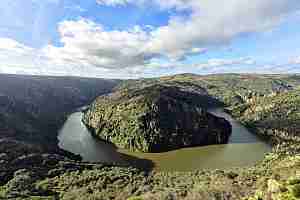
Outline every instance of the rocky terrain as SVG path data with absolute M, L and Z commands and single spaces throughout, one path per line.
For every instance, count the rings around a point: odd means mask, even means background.
M 300 75 L 240 75 L 236 74 L 224 75 L 199 76 L 188 74 L 152 79 L 124 81 L 114 89 L 114 91 L 144 88 L 159 83 L 159 85 L 186 88 L 182 85 L 188 85 L 195 90 L 199 85 L 199 92 L 214 100 L 213 103 L 224 104 L 232 115 L 265 139 L 273 144 L 273 152 L 267 155 L 263 161 L 252 167 L 226 170 L 205 170 L 190 172 L 171 172 L 167 173 L 137 169 L 132 167 L 109 166 L 102 164 L 83 163 L 48 150 L 43 146 L 51 146 L 53 143 L 45 144 L 58 132 L 35 132 L 31 135 L 29 129 L 24 132 L 20 129 L 14 128 L 5 128 L 1 131 L 0 148 L 0 199 L 54 200 L 59 199 L 91 199 L 95 200 L 112 199 L 144 200 L 151 199 L 213 199 L 218 200 L 222 199 L 273 200 L 295 200 L 300 198 L 299 106 L 299 95 Z M 13 119 L 24 119 L 15 122 L 15 126 L 27 122 L 24 112 L 9 112 L 1 111 L 0 123 L 4 128 L 8 123 L 4 120 Z M 1 109 L 5 110 L 11 105 L 22 108 L 26 99 L 21 99 L 12 103 L 1 103 Z M 7 87 L 10 92 L 16 91 L 16 93 L 23 91 L 26 84 L 22 84 L 17 91 L 13 86 Z M 7 95 L 8 91 L 0 98 L 2 102 L 8 102 L 12 95 Z M 52 96 L 52 101 L 45 101 L 49 103 L 56 102 L 57 96 Z M 33 118 L 32 123 L 39 122 L 43 118 Z M 34 96 L 29 102 L 37 102 L 38 96 Z M 37 104 L 40 110 L 47 104 Z M 43 142 L 27 138 L 40 138 Z M 15 114 L 16 118 L 11 118 L 11 113 Z M 54 116 L 47 118 L 53 120 Z M 65 96 L 61 92 L 59 96 Z M 4 82 L 1 86 L 5 88 Z M 13 78 L 9 79 L 17 81 Z M 99 96 L 101 92 L 95 96 Z
M 156 84 L 144 88 L 121 90 L 98 98 L 87 111 L 83 120 L 94 134 L 101 139 L 115 144 L 120 148 L 125 148 L 133 151 L 150 152 L 159 152 L 186 147 L 199 145 L 220 144 L 228 143 L 227 142 L 231 133 L 231 124 L 224 119 L 217 117 L 207 112 L 205 107 L 200 102 L 211 102 L 215 99 L 208 97 L 206 92 L 202 89 L 195 90 L 191 87 L 182 88 L 175 86 L 167 86 Z

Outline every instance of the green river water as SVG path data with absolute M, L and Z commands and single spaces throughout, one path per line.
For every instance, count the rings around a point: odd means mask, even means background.
M 71 114 L 62 128 L 58 137 L 60 148 L 82 156 L 83 161 L 92 162 L 98 162 L 124 164 L 133 163 L 136 165 L 147 165 L 151 162 L 155 170 L 164 171 L 188 171 L 200 169 L 225 169 L 229 168 L 251 166 L 263 159 L 265 153 L 270 151 L 271 147 L 244 127 L 221 109 L 212 109 L 211 113 L 224 118 L 230 122 L 232 126 L 232 134 L 228 144 L 222 145 L 212 145 L 208 146 L 187 148 L 161 153 L 136 153 L 121 149 L 117 149 L 114 145 L 98 140 L 91 136 L 91 135 L 85 126 L 81 121 L 83 113 L 79 112 Z

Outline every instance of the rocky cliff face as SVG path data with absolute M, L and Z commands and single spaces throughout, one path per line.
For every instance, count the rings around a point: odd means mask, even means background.
M 168 86 L 156 84 L 139 89 L 132 89 L 117 91 L 106 96 L 99 97 L 91 106 L 89 110 L 85 113 L 83 121 L 99 138 L 114 143 L 119 147 L 129 149 L 133 151 L 150 152 L 159 152 L 186 147 L 200 145 L 219 144 L 226 143 L 231 133 L 231 124 L 224 119 L 220 118 L 208 113 L 203 108 L 201 104 L 204 99 L 209 101 L 208 96 L 200 91 L 187 90 L 174 86 Z

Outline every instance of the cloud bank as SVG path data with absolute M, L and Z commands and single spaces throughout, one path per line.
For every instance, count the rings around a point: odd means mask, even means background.
M 35 62 L 42 62 L 46 66 L 76 66 L 80 68 L 99 68 L 104 73 L 121 72 L 125 73 L 140 72 L 157 65 L 156 60 L 161 59 L 168 61 L 167 66 L 179 66 L 181 61 L 185 60 L 189 55 L 195 55 L 207 52 L 210 48 L 227 45 L 235 38 L 243 34 L 264 32 L 270 30 L 284 22 L 286 18 L 299 12 L 300 8 L 299 0 L 228 0 L 224 1 L 216 0 L 166 0 L 162 1 L 156 0 L 147 1 L 143 0 L 97 0 L 98 6 L 125 6 L 128 4 L 134 4 L 140 6 L 145 6 L 149 4 L 153 4 L 164 10 L 174 10 L 175 14 L 168 21 L 167 25 L 150 29 L 139 26 L 135 26 L 128 30 L 106 30 L 104 26 L 87 19 L 70 20 L 59 22 L 58 29 L 60 36 L 61 47 L 50 44 L 40 49 L 32 49 L 16 42 L 11 40 L 5 39 L 0 40 L 0 51 L 7 50 L 6 54 L 11 55 L 14 50 L 19 58 L 25 55 Z M 207 68 L 213 66 L 225 66 L 239 64 L 255 65 L 256 62 L 248 58 L 237 58 L 237 60 L 225 60 L 212 59 L 205 63 L 195 65 Z M 53 2 L 60 2 L 57 0 L 50 0 Z M 181 11 L 188 13 L 183 15 Z
M 192 54 L 199 54 L 205 52 L 209 47 L 228 44 L 233 39 L 243 34 L 267 31 L 275 27 L 284 21 L 286 17 L 299 11 L 300 7 L 298 0 L 254 0 L 250 2 L 247 0 L 229 0 L 225 1 L 213 0 L 163 0 L 165 1 L 152 0 L 152 3 L 157 5 L 163 9 L 168 9 L 175 8 L 180 10 L 185 9 L 190 10 L 190 14 L 186 16 L 177 15 L 171 18 L 166 26 L 158 27 L 150 31 L 146 31 L 141 27 L 137 26 L 129 30 L 125 30 L 105 31 L 101 24 L 97 24 L 91 21 L 83 19 L 76 21 L 63 21 L 59 26 L 63 48 L 48 47 L 49 55 L 54 55 L 54 58 L 61 54 L 62 59 L 73 59 L 76 61 L 87 62 L 100 67 L 109 68 L 121 68 L 142 66 L 148 63 L 154 58 L 163 57 L 172 61 L 181 60 Z M 97 0 L 98 4 L 112 6 L 123 6 L 127 4 L 135 4 L 142 5 L 148 3 L 143 0 Z

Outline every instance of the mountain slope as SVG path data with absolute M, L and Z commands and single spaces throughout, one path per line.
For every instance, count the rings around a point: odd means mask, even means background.
M 48 150 L 53 150 L 57 149 L 57 137 L 58 131 L 63 124 L 68 114 L 80 107 L 86 105 L 92 101 L 98 96 L 109 91 L 118 84 L 117 80 L 94 79 L 70 77 L 55 77 L 11 75 L 0 74 L 0 138 L 10 138 L 29 142 L 35 144 L 41 148 Z

